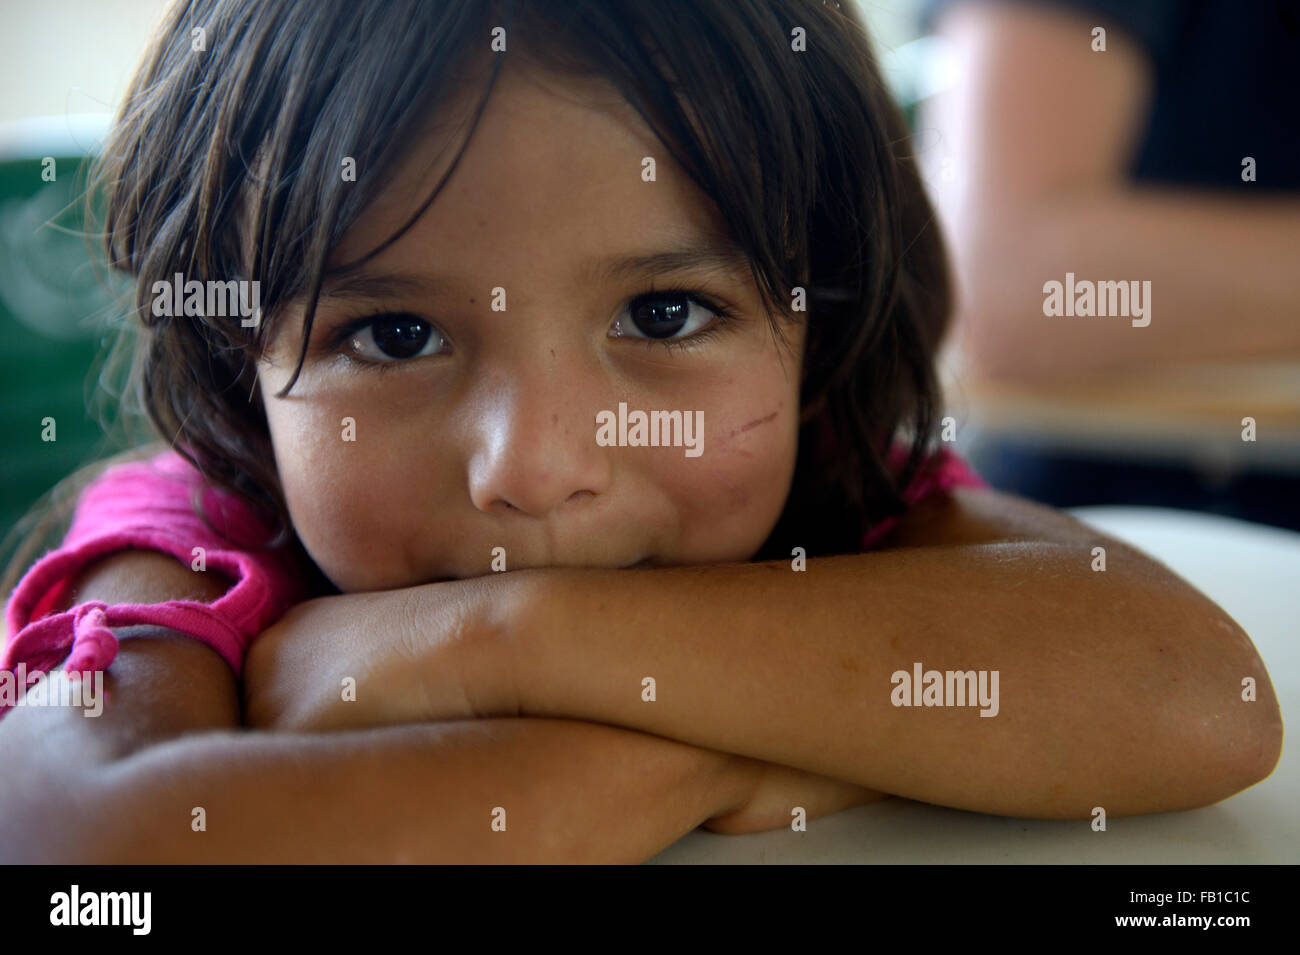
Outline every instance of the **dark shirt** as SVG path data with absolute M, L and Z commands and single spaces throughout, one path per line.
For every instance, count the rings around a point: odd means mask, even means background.
M 1267 191 L 1300 189 L 1300 0 L 1010 0 L 1025 6 L 1068 8 L 1106 28 L 1108 42 L 1113 31 L 1125 33 L 1148 53 L 1154 72 L 1153 103 L 1131 174 L 1136 179 L 1186 185 Z M 925 0 L 922 23 L 929 30 L 939 10 L 966 0 Z M 1255 182 L 1242 181 L 1244 157 L 1255 159 Z M 1079 40 L 1092 47 L 1091 27 Z

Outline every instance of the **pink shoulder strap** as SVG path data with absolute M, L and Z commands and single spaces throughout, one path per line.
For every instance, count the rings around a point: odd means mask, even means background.
M 105 669 L 115 657 L 118 643 L 110 628 L 153 623 L 190 635 L 215 649 L 239 676 L 249 642 L 287 609 L 307 597 L 304 584 L 287 553 L 240 546 L 264 538 L 267 530 L 240 499 L 205 485 L 200 475 L 181 455 L 169 450 L 148 461 L 131 462 L 110 468 L 81 493 L 72 525 L 60 546 L 32 564 L 12 594 L 5 610 L 9 638 L 0 657 L 0 669 L 14 671 L 21 662 L 27 670 L 27 682 L 62 663 L 69 672 L 88 672 Z M 209 604 L 184 599 L 155 604 L 116 604 L 88 601 L 54 614 L 75 575 L 99 558 L 130 547 L 169 553 L 188 568 L 201 552 L 206 566 L 237 582 L 225 595 Z M 214 527 L 210 529 L 193 509 L 196 489 Z
M 903 494 L 904 500 L 910 505 L 960 486 L 983 488 L 990 487 L 965 460 L 947 448 L 940 448 L 930 459 L 926 466 L 917 474 Z M 862 544 L 863 549 L 868 549 L 876 544 L 897 525 L 899 517 L 890 517 L 871 528 L 864 536 Z M 897 473 L 907 460 L 908 450 L 903 444 L 895 444 L 891 449 L 888 461 L 889 468 Z

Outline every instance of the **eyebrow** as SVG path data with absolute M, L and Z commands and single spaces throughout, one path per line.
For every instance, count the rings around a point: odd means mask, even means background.
M 742 249 L 730 240 L 706 240 L 702 239 L 668 249 L 645 253 L 635 253 L 601 259 L 588 260 L 579 270 L 579 277 L 588 282 L 601 283 L 659 276 L 689 269 L 731 276 L 749 275 L 749 259 Z M 330 299 L 371 299 L 412 294 L 432 294 L 458 288 L 469 289 L 470 285 L 459 277 L 390 272 L 358 272 L 328 274 L 322 284 L 320 296 L 322 301 Z
M 598 282 L 650 277 L 690 269 L 727 274 L 749 273 L 749 259 L 742 249 L 732 241 L 699 240 L 676 248 L 641 254 L 632 254 L 588 262 L 582 274 L 590 280 Z

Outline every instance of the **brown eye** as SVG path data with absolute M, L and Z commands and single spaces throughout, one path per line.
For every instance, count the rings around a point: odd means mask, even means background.
M 686 324 L 690 316 L 691 303 L 684 295 L 674 295 L 640 299 L 630 310 L 631 319 L 636 328 L 649 337 L 656 338 L 665 338 L 677 334 Z
M 419 357 L 423 354 L 436 354 L 444 350 L 446 342 L 444 337 L 429 323 L 410 315 L 385 315 L 367 320 L 365 324 L 355 328 L 348 338 L 349 350 L 363 360 L 379 363 L 394 362 Z M 433 351 L 426 351 L 432 343 Z
M 647 339 L 671 339 L 676 336 L 689 337 L 710 325 L 714 320 L 726 318 L 724 311 L 685 291 L 666 291 L 642 295 L 632 301 L 624 316 L 620 316 L 611 330 L 611 337 L 627 337 Z

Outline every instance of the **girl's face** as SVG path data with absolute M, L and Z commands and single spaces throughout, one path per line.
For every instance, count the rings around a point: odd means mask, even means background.
M 731 249 L 715 210 L 611 86 L 505 69 L 466 152 L 441 194 L 407 233 L 342 285 L 324 287 L 302 373 L 287 398 L 274 397 L 291 376 L 301 338 L 303 306 L 289 308 L 259 368 L 259 384 L 290 516 L 307 552 L 342 592 L 390 589 L 491 573 L 495 548 L 503 548 L 506 570 L 555 566 L 612 568 L 742 561 L 751 558 L 775 526 L 789 491 L 795 466 L 804 327 L 780 317 L 787 346 L 778 347 L 744 257 Z M 427 197 L 452 158 L 448 126 L 434 127 L 334 252 L 330 265 L 354 261 L 390 237 Z M 674 412 L 702 425 L 702 435 L 678 433 L 679 446 L 609 446 L 597 433 L 617 439 L 620 402 L 628 413 Z M 715 249 L 693 262 L 683 255 L 669 271 L 636 260 L 687 249 Z M 615 417 L 612 429 L 597 425 L 601 411 Z

